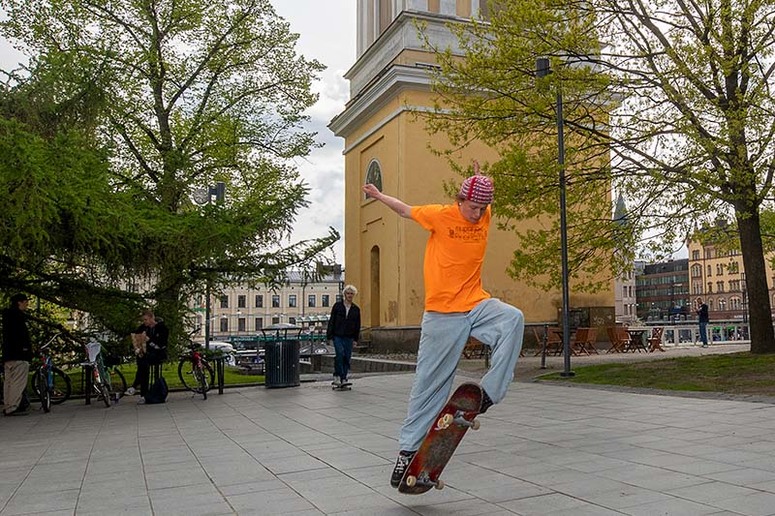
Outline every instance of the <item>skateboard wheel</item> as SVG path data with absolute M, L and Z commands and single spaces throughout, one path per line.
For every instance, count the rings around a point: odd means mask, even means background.
M 454 419 L 453 415 L 448 413 L 444 414 L 441 418 L 440 417 L 437 423 L 437 427 L 440 429 L 444 429 L 448 428 Z
M 416 485 L 417 479 L 415 476 L 409 475 L 405 480 L 406 485 L 409 487 L 413 487 Z
M 477 420 L 475 418 L 472 422 L 472 424 L 471 429 L 475 431 L 480 429 L 481 425 L 481 423 Z
M 445 484 L 442 479 L 438 479 L 434 487 L 436 488 L 434 489 L 440 490 L 444 488 L 445 486 Z

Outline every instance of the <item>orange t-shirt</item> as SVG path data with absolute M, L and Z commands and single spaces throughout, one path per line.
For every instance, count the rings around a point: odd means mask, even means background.
M 411 218 L 431 233 L 426 245 L 424 261 L 425 310 L 444 313 L 463 312 L 470 311 L 481 301 L 491 296 L 482 288 L 481 275 L 491 217 L 491 212 L 489 206 L 479 222 L 473 224 L 465 220 L 460 213 L 457 205 L 427 205 L 412 207 Z

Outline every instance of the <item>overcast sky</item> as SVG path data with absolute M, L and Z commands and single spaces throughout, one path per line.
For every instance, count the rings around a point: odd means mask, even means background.
M 294 241 L 319 236 L 326 233 L 328 227 L 335 227 L 343 237 L 334 247 L 337 262 L 344 263 L 343 223 L 344 203 L 344 174 L 343 139 L 334 136 L 327 126 L 331 119 L 342 111 L 349 97 L 349 84 L 342 76 L 354 64 L 356 51 L 356 6 L 354 0 L 271 0 L 278 14 L 289 22 L 292 30 L 300 35 L 296 50 L 305 57 L 316 59 L 327 66 L 314 90 L 320 95 L 319 102 L 308 112 L 312 119 L 311 129 L 318 133 L 318 141 L 324 144 L 323 148 L 317 149 L 305 160 L 297 160 L 298 167 L 311 189 L 309 198 L 311 205 L 301 213 L 297 220 Z
M 292 31 L 300 35 L 297 45 L 297 52 L 308 58 L 316 59 L 328 67 L 313 88 L 321 96 L 316 104 L 308 113 L 312 121 L 307 128 L 318 133 L 317 139 L 324 147 L 315 150 L 307 159 L 298 159 L 296 163 L 310 190 L 309 200 L 311 205 L 300 213 L 295 224 L 296 229 L 292 238 L 293 242 L 325 235 L 330 227 L 337 229 L 342 237 L 334 248 L 336 262 L 344 263 L 343 222 L 344 200 L 344 175 L 343 140 L 333 135 L 327 126 L 331 119 L 342 111 L 349 96 L 349 86 L 343 75 L 354 64 L 356 37 L 356 8 L 354 0 L 270 0 L 278 14 L 289 22 Z M 24 58 L 5 42 L 0 40 L 0 68 L 7 69 L 12 68 Z

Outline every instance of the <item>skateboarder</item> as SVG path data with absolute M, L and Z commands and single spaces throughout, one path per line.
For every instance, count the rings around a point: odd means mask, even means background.
M 493 199 L 494 187 L 491 179 L 480 174 L 478 163 L 474 162 L 474 174 L 463 182 L 454 204 L 411 206 L 378 190 L 373 184 L 366 184 L 362 189 L 366 195 L 379 201 L 404 218 L 410 218 L 430 232 L 426 246 L 424 262 L 425 311 L 423 316 L 415 376 L 410 395 L 407 414 L 399 435 L 399 453 L 391 478 L 391 485 L 397 488 L 408 465 L 434 419 L 449 397 L 457 364 L 468 338 L 473 337 L 491 347 L 491 367 L 480 382 L 484 391 L 481 413 L 502 400 L 511 381 L 522 343 L 525 318 L 520 310 L 492 297 L 482 288 L 481 273 L 491 218 L 490 204 Z

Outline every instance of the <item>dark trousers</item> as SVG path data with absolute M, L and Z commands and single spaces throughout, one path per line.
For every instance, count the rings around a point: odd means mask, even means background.
M 151 371 L 154 365 L 160 368 L 161 362 L 155 358 L 146 356 L 137 356 L 137 371 L 133 383 L 133 387 L 137 389 L 139 388 L 141 396 L 145 397 L 149 389 L 151 377 Z
M 334 375 L 340 377 L 342 381 L 346 380 L 349 373 L 353 344 L 353 339 L 345 337 L 335 337 L 333 338 L 335 350 L 335 362 Z

